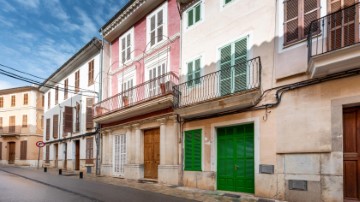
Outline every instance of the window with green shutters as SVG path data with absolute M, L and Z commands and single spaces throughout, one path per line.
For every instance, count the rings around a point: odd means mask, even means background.
M 222 0 L 224 1 L 224 5 L 225 5 L 235 0 Z
M 185 131 L 185 136 L 184 141 L 185 149 L 184 147 L 185 153 L 185 158 L 184 162 L 185 162 L 184 170 L 191 171 L 201 171 L 202 157 L 202 138 L 201 134 L 202 130 L 200 129 L 196 129 L 198 130 Z
M 187 64 L 188 69 L 187 74 L 187 78 L 188 84 L 186 84 L 190 87 L 194 85 L 195 83 L 195 85 L 200 83 L 201 69 L 201 63 L 200 58 L 197 59 L 188 63 Z
M 226 95 L 232 93 L 238 92 L 247 89 L 248 78 L 247 61 L 247 37 L 246 37 L 225 46 L 220 49 L 220 71 L 221 69 L 220 78 L 220 91 L 221 95 Z
M 188 27 L 190 27 L 195 24 L 201 20 L 201 2 L 197 4 L 190 9 L 187 13 L 188 25 L 187 23 Z

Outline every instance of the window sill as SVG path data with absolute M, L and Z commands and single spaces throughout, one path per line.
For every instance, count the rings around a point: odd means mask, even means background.
M 297 45 L 302 43 L 308 40 L 306 39 L 308 38 L 306 38 L 292 42 L 288 43 L 284 43 L 283 45 L 283 49 L 284 49 Z

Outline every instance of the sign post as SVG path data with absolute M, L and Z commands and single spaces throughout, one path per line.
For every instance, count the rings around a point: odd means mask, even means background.
M 37 169 L 39 169 L 40 155 L 40 149 L 45 146 L 45 143 L 42 141 L 38 141 L 37 140 L 36 145 L 38 148 L 38 158 Z

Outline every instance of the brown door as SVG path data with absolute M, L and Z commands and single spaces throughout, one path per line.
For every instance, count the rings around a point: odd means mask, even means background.
M 75 141 L 75 170 L 79 170 L 80 166 L 80 141 Z
M 64 148 L 64 162 L 63 167 L 66 171 L 67 167 L 67 143 L 65 143 Z
M 55 166 L 57 169 L 58 165 L 58 144 L 56 144 L 54 145 L 55 151 Z
M 355 108 L 344 109 L 343 121 L 344 133 L 344 147 L 343 145 L 344 153 L 343 163 L 344 171 L 344 199 L 354 201 L 360 201 L 360 140 L 360 107 Z
M 144 133 L 144 178 L 158 179 L 158 166 L 160 162 L 160 130 L 158 127 L 157 129 L 145 130 Z
M 15 142 L 10 142 L 8 143 L 9 151 L 8 149 L 9 153 L 9 158 L 8 163 L 10 164 L 14 164 L 15 158 Z

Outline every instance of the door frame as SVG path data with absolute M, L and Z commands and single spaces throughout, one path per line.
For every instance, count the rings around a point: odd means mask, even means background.
M 256 182 L 257 174 L 259 174 L 260 156 L 260 121 L 258 117 L 254 117 L 254 118 L 241 119 L 237 120 L 218 122 L 211 124 L 211 141 L 212 139 L 211 148 L 211 171 L 215 172 L 216 174 L 217 170 L 217 128 L 225 127 L 229 127 L 239 125 L 250 124 L 251 122 L 254 126 L 254 161 L 255 159 L 254 166 L 255 166 L 254 171 L 255 171 L 254 176 L 254 183 L 255 193 L 256 191 Z M 215 182 L 214 187 L 216 191 L 217 189 L 217 180 L 215 177 Z

